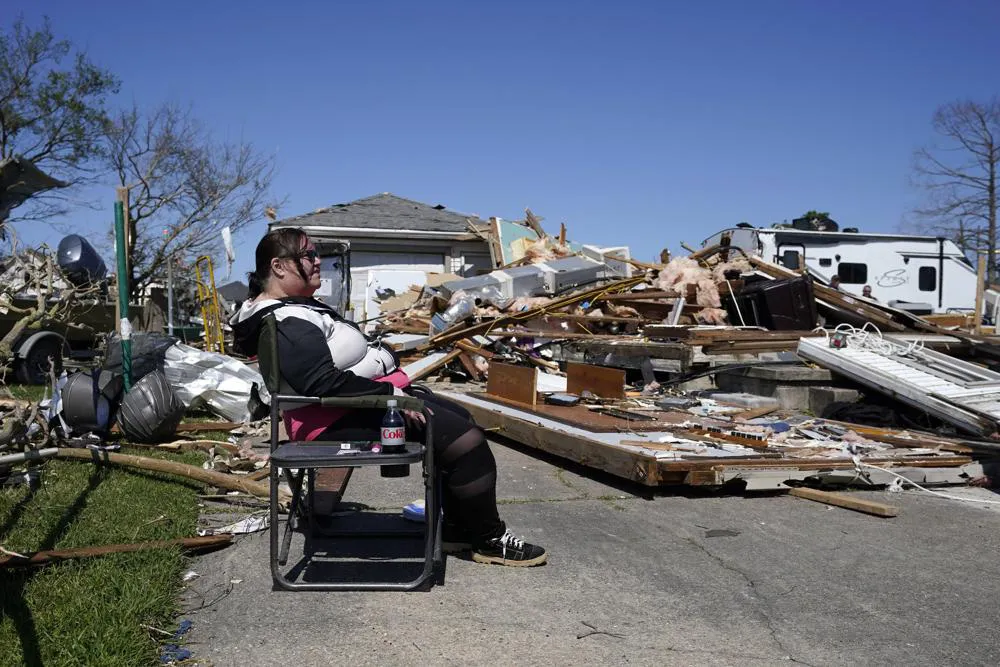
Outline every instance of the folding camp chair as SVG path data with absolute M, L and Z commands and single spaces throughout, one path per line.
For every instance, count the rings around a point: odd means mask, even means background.
M 277 346 L 277 324 L 272 314 L 263 319 L 258 346 L 259 367 L 271 396 L 270 415 L 270 565 L 274 584 L 288 590 L 412 590 L 443 579 L 442 530 L 438 476 L 432 445 L 432 421 L 423 401 L 407 396 L 368 396 L 348 398 L 310 397 L 281 393 Z M 302 526 L 311 538 L 317 528 L 313 511 L 313 478 L 317 469 L 339 467 L 409 465 L 422 463 L 425 492 L 425 527 L 418 532 L 390 531 L 341 532 L 336 534 L 357 538 L 417 535 L 423 537 L 423 569 L 416 578 L 406 581 L 331 581 L 309 582 L 293 581 L 281 568 L 286 565 L 291 544 L 293 530 Z M 407 442 L 405 452 L 390 454 L 348 449 L 349 444 L 333 441 L 297 441 L 279 442 L 280 405 L 292 403 L 296 405 L 317 404 L 334 408 L 364 409 L 376 408 L 387 409 L 387 400 L 395 400 L 400 409 L 421 411 L 427 419 L 424 443 Z M 284 477 L 292 493 L 286 520 L 279 522 L 279 480 Z

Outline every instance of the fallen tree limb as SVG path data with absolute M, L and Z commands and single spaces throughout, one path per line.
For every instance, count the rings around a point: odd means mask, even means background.
M 0 568 L 38 566 L 66 560 L 100 556 L 116 553 L 122 553 L 179 546 L 187 550 L 204 550 L 226 546 L 232 542 L 233 534 L 224 533 L 216 535 L 134 543 L 44 551 L 15 555 L 7 555 L 0 557 Z
M 252 481 L 243 476 L 237 476 L 204 469 L 197 466 L 160 459 L 86 449 L 59 448 L 55 458 L 83 460 L 98 463 L 109 463 L 177 475 L 229 490 L 240 491 L 261 498 L 269 498 L 269 483 Z M 287 494 L 281 494 L 281 501 L 288 501 Z

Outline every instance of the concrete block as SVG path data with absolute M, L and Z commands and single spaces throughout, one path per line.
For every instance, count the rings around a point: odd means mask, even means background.
M 775 397 L 779 402 L 782 409 L 794 411 L 803 411 L 808 409 L 809 405 L 809 387 L 805 386 L 792 385 L 790 386 L 778 386 L 775 390 Z
M 827 387 L 808 387 L 808 408 L 814 415 L 819 416 L 828 405 L 835 402 L 855 402 L 860 396 L 859 392 L 853 389 L 825 386 Z
M 741 393 L 722 392 L 712 394 L 713 399 L 723 403 L 754 409 L 768 407 L 779 407 L 779 401 L 770 396 L 764 396 L 740 392 Z

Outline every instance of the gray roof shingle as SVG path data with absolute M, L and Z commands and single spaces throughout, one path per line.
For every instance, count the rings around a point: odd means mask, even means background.
M 366 228 L 392 230 L 433 231 L 440 232 L 465 233 L 469 232 L 468 219 L 475 224 L 484 224 L 476 217 L 446 210 L 443 205 L 434 206 L 396 196 L 390 193 L 382 193 L 347 203 L 334 205 L 305 214 L 276 221 L 271 226 L 327 226 L 335 228 Z

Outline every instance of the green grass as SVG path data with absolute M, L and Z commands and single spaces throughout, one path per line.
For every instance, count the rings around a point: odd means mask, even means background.
M 42 399 L 47 387 L 43 385 L 15 385 L 6 385 L 15 399 L 22 400 L 38 401 Z
M 110 555 L 62 563 L 35 570 L 0 570 L 0 667 L 19 665 L 150 665 L 158 662 L 158 638 L 142 625 L 166 629 L 173 628 L 181 575 L 186 563 L 180 549 Z M 190 481 L 161 474 L 117 467 L 96 467 L 90 463 L 52 460 L 42 466 L 42 487 L 32 496 L 24 486 L 0 489 L 0 544 L 17 552 L 188 537 L 194 534 L 198 516 L 197 495 L 201 486 Z M 127 449 L 128 453 L 168 458 L 198 465 L 205 459 L 200 453 L 174 455 L 143 449 Z

